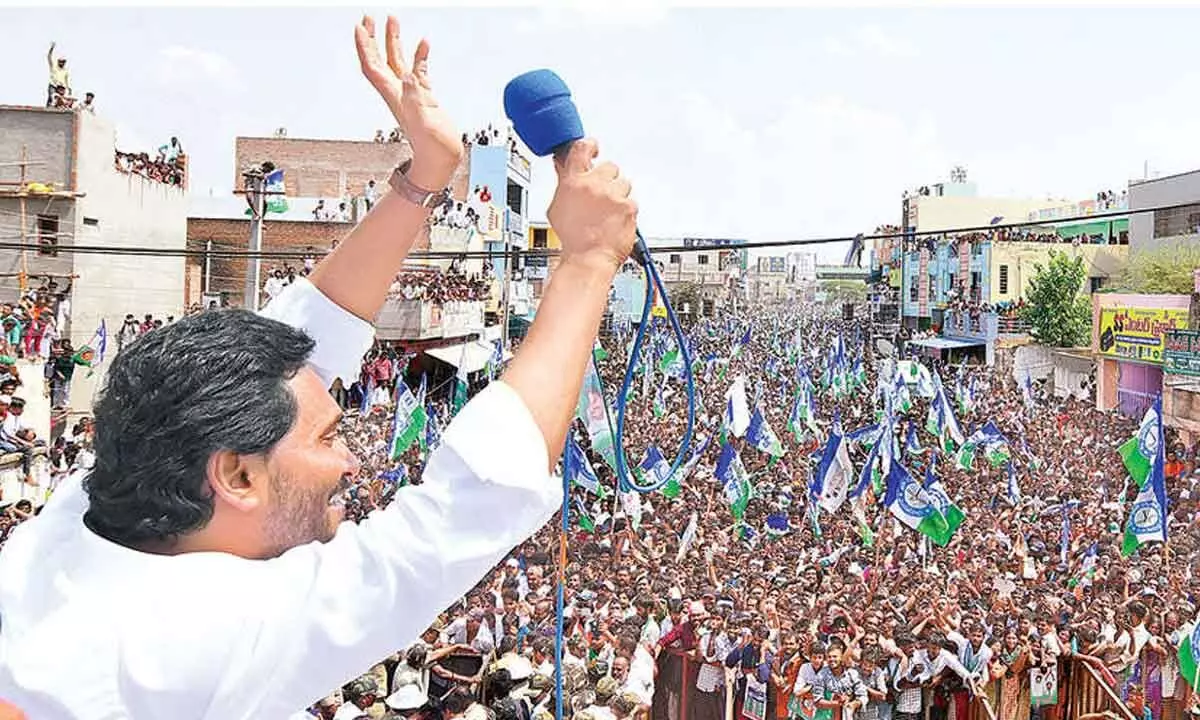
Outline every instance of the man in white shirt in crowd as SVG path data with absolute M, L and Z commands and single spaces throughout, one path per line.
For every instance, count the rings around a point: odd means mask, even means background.
M 25 401 L 21 398 L 0 395 L 0 410 L 7 410 L 0 426 L 0 451 L 7 453 L 21 453 L 24 477 L 26 484 L 34 484 L 34 479 L 31 471 L 33 450 L 40 445 L 44 445 L 44 441 L 39 441 L 34 430 L 25 420 L 23 416 Z
M 366 17 L 355 32 L 362 70 L 404 129 L 414 156 L 391 176 L 392 190 L 308 276 L 290 285 L 261 315 L 239 310 L 199 313 L 147 334 L 114 358 L 95 408 L 95 465 L 87 476 L 67 479 L 38 516 L 16 529 L 0 554 L 0 696 L 36 720 L 96 718 L 223 720 L 285 718 L 411 642 L 447 607 L 554 515 L 561 501 L 561 487 L 549 473 L 561 452 L 613 277 L 633 246 L 637 214 L 629 183 L 610 162 L 591 165 L 599 150 L 591 140 L 578 141 L 556 164 L 560 181 L 547 215 L 562 240 L 562 258 L 532 326 L 501 380 L 490 384 L 455 417 L 425 467 L 422 485 L 402 488 L 389 506 L 357 524 L 343 522 L 339 498 L 360 466 L 339 435 L 341 410 L 327 391 L 335 377 L 354 377 L 375 336 L 370 323 L 425 222 L 439 190 L 446 187 L 463 154 L 459 133 L 432 94 L 428 74 L 429 44 L 421 40 L 409 64 L 400 52 L 398 23 L 388 18 L 385 61 L 376 47 L 374 23 Z M 466 709 L 446 706 L 451 717 Z
M 264 292 L 266 293 L 268 301 L 273 300 L 281 294 L 283 290 L 288 284 L 285 280 L 283 270 L 277 268 L 272 273 L 264 285 Z

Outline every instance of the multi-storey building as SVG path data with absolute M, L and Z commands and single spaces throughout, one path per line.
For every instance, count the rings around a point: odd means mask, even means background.
M 184 305 L 186 221 L 186 157 L 181 155 L 168 162 L 158 162 L 154 151 L 128 153 L 117 150 L 114 124 L 93 112 L 0 105 L 0 236 L 23 247 L 0 250 L 0 301 L 16 303 L 24 290 L 53 281 L 60 290 L 68 291 L 69 312 L 61 313 L 60 333 L 78 347 L 92 341 L 102 321 L 110 334 L 110 353 L 116 350 L 115 336 L 127 314 L 160 318 L 183 315 Z M 87 410 L 104 375 L 103 363 L 94 374 L 77 373 L 70 400 L 74 409 Z M 114 252 L 129 247 L 145 249 L 137 255 Z

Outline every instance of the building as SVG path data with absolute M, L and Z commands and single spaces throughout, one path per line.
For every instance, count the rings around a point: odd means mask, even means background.
M 48 277 L 61 288 L 69 288 L 70 311 L 60 332 L 77 347 L 91 342 L 102 321 L 110 334 L 109 353 L 116 350 L 115 336 L 126 314 L 164 319 L 184 314 L 184 252 L 187 226 L 186 157 L 181 156 L 176 164 L 132 165 L 134 157 L 117 149 L 115 126 L 105 118 L 92 113 L 19 106 L 0 106 L 0 212 L 8 242 L 36 244 L 36 249 L 0 249 L 0 302 L 16 302 L 22 290 Z M 105 370 L 102 363 L 95 374 L 76 373 L 71 398 L 74 409 L 87 410 Z M 110 250 L 132 247 L 174 254 L 116 254 Z M 90 251 L 71 249 L 86 246 Z
M 733 292 L 747 268 L 747 257 L 744 240 L 682 237 L 646 239 L 660 268 L 660 274 L 669 294 L 673 295 L 678 291 L 693 292 L 698 302 L 695 308 L 689 300 L 674 308 L 678 313 L 694 316 L 710 316 L 733 299 Z M 677 248 L 657 253 L 654 248 Z
M 1132 211 L 1175 205 L 1182 206 L 1150 213 L 1137 213 L 1131 216 L 1129 223 L 1129 235 L 1132 252 L 1139 252 L 1145 249 L 1152 249 L 1180 241 L 1200 242 L 1197 236 L 1200 231 L 1200 170 L 1163 177 L 1129 182 L 1128 205 Z
M 1164 382 L 1164 353 L 1168 332 L 1188 330 L 1191 297 L 1187 295 L 1161 295 L 1100 293 L 1093 295 L 1093 319 L 1092 350 L 1097 359 L 1096 406 L 1102 410 L 1116 410 L 1129 417 L 1140 418 L 1158 395 L 1163 394 L 1165 412 L 1175 404 L 1193 406 L 1188 396 L 1195 394 L 1184 387 L 1174 390 Z
M 526 248 L 532 252 L 523 258 L 524 279 L 528 280 L 535 305 L 542 297 L 551 275 L 561 259 L 555 255 L 539 254 L 545 251 L 557 252 L 561 250 L 561 242 L 555 230 L 546 221 L 529 221 L 528 226 L 528 237 Z
M 817 278 L 817 253 L 809 251 L 788 252 L 786 258 L 788 281 L 795 285 L 801 285 L 815 283 Z
M 962 180 L 906 196 L 901 210 L 906 236 L 899 240 L 877 241 L 872 256 L 881 281 L 886 276 L 888 287 L 899 289 L 902 322 L 911 329 L 937 329 L 951 349 L 979 348 L 982 359 L 992 363 L 996 349 L 1027 341 L 1026 330 L 1016 311 L 1039 265 L 1047 264 L 1053 251 L 1082 256 L 1090 272 L 1083 292 L 1095 292 L 1120 271 L 1128 254 L 1127 218 L 1088 222 L 1051 223 L 1054 218 L 1068 218 L 1110 210 L 1091 201 L 1076 204 L 1056 201 L 975 197 L 975 186 Z M 922 234 L 957 228 L 978 228 L 1023 222 L 1048 222 L 1044 226 L 967 232 L 952 235 Z
M 524 157 L 507 146 L 470 146 L 450 185 L 454 214 L 472 210 L 479 220 L 467 227 L 432 222 L 414 243 L 414 249 L 448 253 L 492 251 L 493 257 L 415 258 L 407 264 L 412 272 L 454 270 L 469 275 L 487 275 L 491 278 L 488 300 L 469 309 L 443 307 L 397 297 L 390 301 L 376 320 L 380 339 L 435 344 L 482 331 L 485 312 L 499 316 L 504 274 L 509 266 L 506 248 L 526 246 L 525 223 L 531 167 Z M 240 137 L 235 140 L 234 188 L 243 189 L 242 170 L 270 163 L 282 171 L 286 205 L 266 214 L 262 237 L 263 251 L 294 253 L 291 257 L 264 260 L 258 285 L 262 288 L 272 270 L 292 268 L 299 273 L 306 258 L 318 258 L 330 250 L 367 212 L 371 196 L 381 197 L 388 191 L 387 182 L 394 168 L 412 156 L 408 141 L 388 142 L 332 140 L 279 137 Z M 218 297 L 223 304 L 242 305 L 249 265 L 244 257 L 222 257 L 205 252 L 248 249 L 250 225 L 245 196 L 236 194 L 229 197 L 194 199 L 188 221 L 188 244 L 195 254 L 189 264 L 187 295 L 189 303 Z M 512 297 L 528 297 L 519 279 Z
M 751 269 L 746 275 L 747 297 L 751 303 L 774 303 L 792 299 L 794 294 L 793 274 L 789 270 L 787 256 L 758 256 L 752 265 Z M 812 271 L 815 280 L 815 262 Z
M 1194 270 L 1194 288 L 1189 315 L 1189 330 L 1169 329 L 1164 334 L 1163 363 L 1163 413 L 1165 422 L 1179 431 L 1185 443 L 1193 446 L 1200 438 L 1200 269 Z

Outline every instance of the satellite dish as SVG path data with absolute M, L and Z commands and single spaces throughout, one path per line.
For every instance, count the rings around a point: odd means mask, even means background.
M 894 358 L 896 353 L 896 348 L 891 342 L 883 338 L 878 338 L 875 343 L 877 352 L 883 357 L 890 358 Z

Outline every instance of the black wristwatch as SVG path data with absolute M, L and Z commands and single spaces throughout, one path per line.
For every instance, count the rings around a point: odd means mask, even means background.
M 409 158 L 394 170 L 389 179 L 389 184 L 393 191 L 405 199 L 423 208 L 432 209 L 444 203 L 450 197 L 447 189 L 432 191 L 420 187 L 407 178 L 407 173 L 413 162 Z

